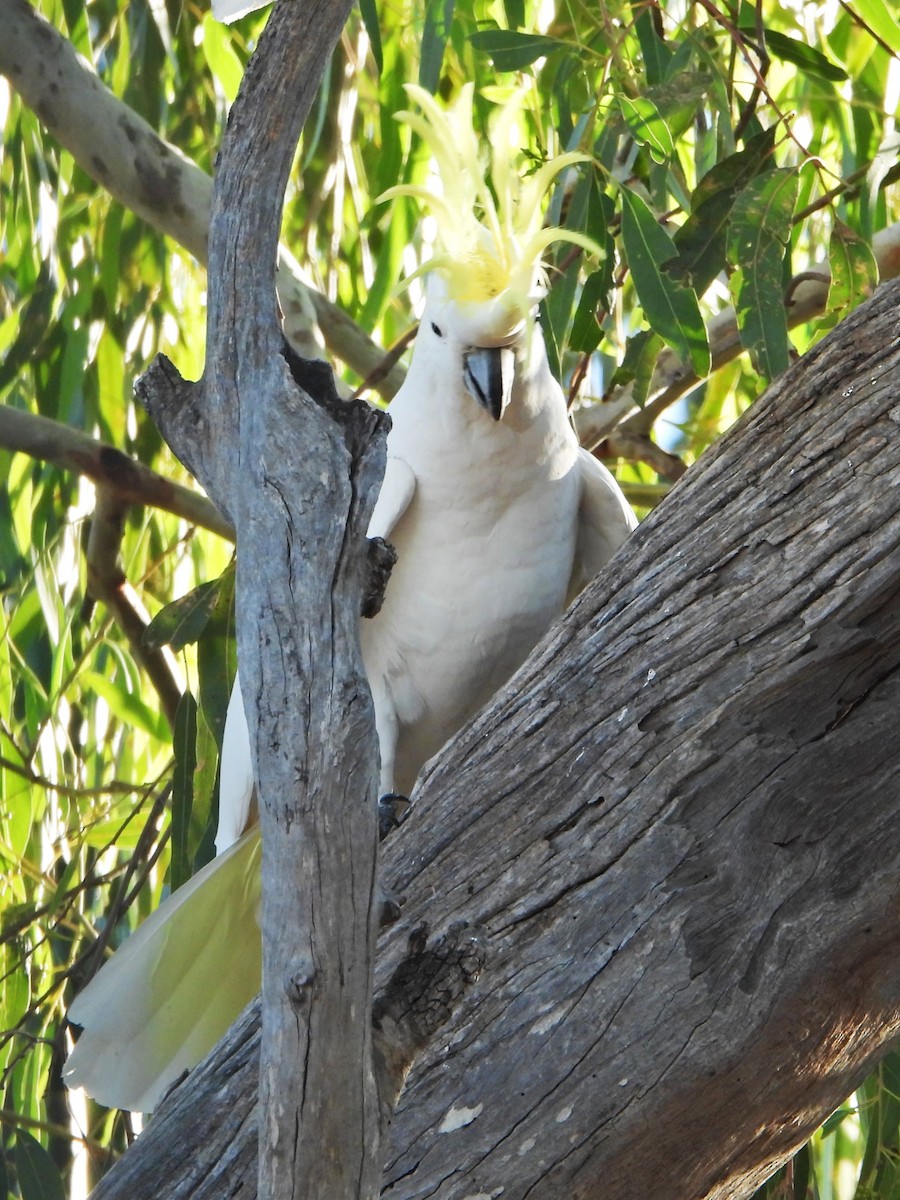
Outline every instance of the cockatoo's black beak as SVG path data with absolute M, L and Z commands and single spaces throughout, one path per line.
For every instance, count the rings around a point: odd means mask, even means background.
M 498 422 L 509 404 L 515 372 L 515 353 L 511 347 L 477 348 L 464 354 L 464 383 L 471 396 Z

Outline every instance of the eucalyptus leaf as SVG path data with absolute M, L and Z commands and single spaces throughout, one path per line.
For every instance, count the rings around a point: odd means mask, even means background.
M 709 343 L 695 292 L 673 279 L 662 268 L 677 252 L 674 242 L 662 228 L 644 201 L 635 192 L 622 188 L 622 235 L 626 258 L 642 308 L 651 326 L 701 378 L 708 372 L 710 363 Z
M 735 200 L 729 232 L 729 257 L 736 265 L 731 286 L 742 344 L 749 350 L 762 375 L 771 380 L 788 367 L 790 350 L 784 301 L 783 267 L 797 193 L 797 173 L 789 169 L 775 169 L 753 179 Z
M 15 1156 L 15 1166 L 22 1200 L 65 1200 L 65 1189 L 58 1169 L 47 1151 L 37 1140 L 24 1130 L 20 1129 L 16 1133 Z
M 538 59 L 564 47 L 565 43 L 547 35 L 526 33 L 496 28 L 481 30 L 472 35 L 470 42 L 473 47 L 488 54 L 498 71 L 517 71 L 529 66 Z
M 670 131 L 655 105 L 646 97 L 629 98 L 620 96 L 619 107 L 625 121 L 636 140 L 645 147 L 656 162 L 663 163 L 674 154 L 674 142 Z
M 767 48 L 774 56 L 799 68 L 806 74 L 833 82 L 843 82 L 848 78 L 847 73 L 843 68 L 831 62 L 822 52 L 805 42 L 792 38 L 775 30 L 767 29 L 765 35 Z

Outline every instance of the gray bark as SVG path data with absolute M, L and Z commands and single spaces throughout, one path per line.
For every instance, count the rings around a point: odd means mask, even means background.
M 900 826 L 896 820 L 900 694 L 900 388 L 899 285 L 889 285 L 788 372 L 687 476 L 580 599 L 503 692 L 424 772 L 410 818 L 384 845 L 384 880 L 403 901 L 403 918 L 383 938 L 376 977 L 385 979 L 405 954 L 409 926 L 463 919 L 482 932 L 488 967 L 414 1065 L 394 1119 L 384 1193 L 395 1200 L 432 1196 L 689 1200 L 748 1196 L 862 1079 L 900 1032 L 900 969 L 896 952 Z M 179 1088 L 97 1193 L 98 1198 L 253 1196 L 253 1069 L 232 1070 L 234 1049 L 254 1026 L 253 1008 L 205 1064 Z M 195 1153 L 210 1167 L 192 1174 Z
M 352 0 L 277 5 L 249 66 L 223 142 L 210 222 L 207 363 L 201 384 L 185 385 L 167 362 L 159 359 L 138 390 L 168 441 L 233 521 L 238 538 L 237 605 L 241 678 L 254 762 L 263 840 L 263 995 L 260 1069 L 259 1196 L 284 1200 L 301 1190 L 308 1200 L 376 1196 L 380 1185 L 382 1117 L 376 1081 L 371 1019 L 376 918 L 377 752 L 372 706 L 359 654 L 358 623 L 368 589 L 367 525 L 384 466 L 385 418 L 365 405 L 340 401 L 329 367 L 286 358 L 275 296 L 275 267 L 284 188 L 299 134 Z

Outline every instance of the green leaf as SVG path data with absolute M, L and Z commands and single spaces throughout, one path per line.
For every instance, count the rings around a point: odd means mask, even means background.
M 900 55 L 900 25 L 883 0 L 853 0 L 849 6 L 850 10 L 858 15 L 872 33 L 883 42 L 894 55 Z
M 775 30 L 767 29 L 765 33 L 766 46 L 773 56 L 783 61 L 793 64 L 807 74 L 833 82 L 842 82 L 848 78 L 846 71 L 829 60 L 823 53 L 807 43 L 791 38 Z M 742 32 L 754 33 L 756 29 Z
M 609 305 L 609 272 L 603 268 L 594 272 L 585 280 L 568 339 L 569 348 L 579 353 L 592 353 L 602 339 L 602 328 L 597 319 L 597 313 L 599 309 L 607 310 Z
M 784 302 L 783 267 L 797 193 L 797 174 L 792 169 L 775 169 L 752 180 L 735 201 L 729 233 L 729 256 L 738 268 L 732 277 L 731 286 L 742 343 L 750 352 L 757 369 L 769 380 L 788 368 L 790 347 Z
M 86 670 L 81 673 L 80 680 L 84 688 L 97 694 L 105 700 L 111 712 L 125 725 L 142 730 L 162 742 L 168 740 L 168 728 L 164 716 L 146 703 L 140 696 L 95 671 Z
M 379 75 L 383 72 L 383 52 L 377 8 L 375 0 L 360 0 L 360 11 L 370 43 L 373 56 Z
M 234 580 L 234 568 L 232 564 L 219 579 L 207 582 L 161 609 L 148 626 L 143 635 L 144 644 L 155 650 L 167 644 L 175 651 L 181 650 L 184 646 L 198 642 L 219 608 L 223 591 L 233 598 Z
M 490 56 L 496 69 L 502 72 L 519 70 L 531 64 L 539 58 L 565 46 L 564 42 L 546 35 L 532 34 L 496 28 L 478 31 L 471 36 L 470 41 L 474 48 L 485 52 Z
M 454 0 L 426 0 L 425 20 L 422 38 L 418 83 L 422 87 L 432 93 L 436 92 L 440 78 L 445 50 L 452 22 L 454 7 Z
M 193 785 L 196 761 L 197 723 L 197 705 L 192 695 L 187 691 L 180 700 L 176 714 L 173 736 L 174 767 L 172 785 L 171 847 L 170 885 L 173 891 L 191 877 L 194 852 L 192 833 Z
M 25 1131 L 20 1129 L 16 1135 L 15 1160 L 16 1169 L 22 1200 L 65 1200 L 65 1189 L 59 1172 L 50 1155 L 38 1141 Z
M 692 213 L 673 238 L 679 254 L 666 264 L 666 271 L 674 278 L 694 287 L 698 295 L 702 295 L 726 264 L 727 231 L 735 198 L 751 179 L 757 176 L 771 160 L 776 132 L 774 128 L 751 140 L 745 148 L 716 164 L 700 181 L 692 194 Z
M 665 77 L 673 52 L 658 33 L 654 22 L 657 17 L 657 10 L 642 3 L 632 3 L 632 11 L 636 10 L 634 22 L 635 28 L 641 48 L 647 84 L 651 86 L 660 84 Z
M 636 141 L 647 149 L 654 161 L 662 163 L 671 158 L 675 151 L 674 143 L 670 130 L 652 101 L 643 97 L 632 99 L 625 97 L 619 97 L 618 104 L 623 117 Z
M 236 670 L 236 652 L 234 622 L 234 572 L 230 569 L 223 574 L 216 606 L 197 648 L 199 679 L 199 704 L 202 713 L 220 748 L 222 743 L 227 706 Z
M 226 26 L 214 18 L 210 12 L 203 18 L 203 53 L 210 70 L 221 86 L 229 103 L 233 103 L 237 95 L 243 74 L 243 67 L 232 45 L 231 35 Z
M 878 282 L 878 267 L 868 242 L 844 223 L 836 219 L 829 244 L 829 261 L 831 277 L 827 302 L 827 314 L 819 324 L 821 330 L 830 329 L 872 294 Z
M 650 325 L 701 378 L 708 373 L 710 362 L 708 339 L 696 296 L 692 290 L 676 281 L 662 270 L 663 265 L 677 254 L 675 244 L 658 223 L 653 214 L 640 196 L 623 188 L 622 238 L 627 261 L 639 300 Z
M 694 211 L 707 200 L 726 189 L 737 193 L 765 169 L 771 167 L 771 157 L 774 149 L 778 126 L 774 126 L 749 140 L 743 150 L 734 153 L 719 162 L 708 171 L 699 182 L 692 195 L 692 210 Z
M 637 406 L 643 406 L 649 393 L 649 389 L 657 359 L 662 347 L 662 339 L 653 330 L 641 330 L 627 340 L 624 358 L 613 374 L 611 381 L 611 386 L 623 386 L 633 381 L 632 397 Z

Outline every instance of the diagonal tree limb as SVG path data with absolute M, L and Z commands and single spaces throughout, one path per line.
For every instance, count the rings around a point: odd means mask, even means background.
M 167 479 L 113 447 L 64 424 L 41 416 L 0 405 L 0 446 L 11 451 L 25 453 L 36 459 L 52 463 L 61 469 L 90 478 L 95 484 L 115 493 L 122 504 L 149 506 L 163 510 L 230 540 L 234 539 L 233 527 L 212 503 L 197 492 Z
M 65 38 L 25 0 L 0 0 L 0 70 L 45 126 L 73 156 L 84 171 L 116 199 L 161 232 L 173 238 L 203 264 L 207 259 L 207 241 L 213 180 L 157 134 L 149 124 L 111 93 Z M 385 354 L 350 318 L 307 283 L 295 258 L 284 247 L 280 250 L 278 279 L 285 334 L 299 353 L 312 358 L 322 354 L 322 336 L 329 350 L 364 378 L 378 371 Z M 403 378 L 402 368 L 396 367 L 379 378 L 378 389 L 387 399 L 394 394 Z
M 900 349 L 896 319 L 900 283 L 886 286 L 789 371 L 684 478 L 491 705 L 425 770 L 409 819 L 385 844 L 386 883 L 404 899 L 402 920 L 384 936 L 377 975 L 386 980 L 406 954 L 410 928 L 467 920 L 490 940 L 488 967 L 415 1065 L 395 1117 L 385 1196 L 400 1200 L 429 1195 L 628 1199 L 665 1194 L 667 1200 L 746 1198 L 858 1084 L 900 1032 L 900 980 L 896 952 L 899 852 L 897 722 L 900 689 Z M 171 1117 L 150 1127 L 98 1191 L 98 1199 L 253 1197 L 252 1136 L 234 1128 L 234 1110 L 249 1113 L 252 1062 L 234 1074 L 232 1048 L 254 1027 L 250 1010 L 244 1021 L 170 1099 Z M 224 1154 L 233 1167 L 224 1191 L 218 1161 Z

